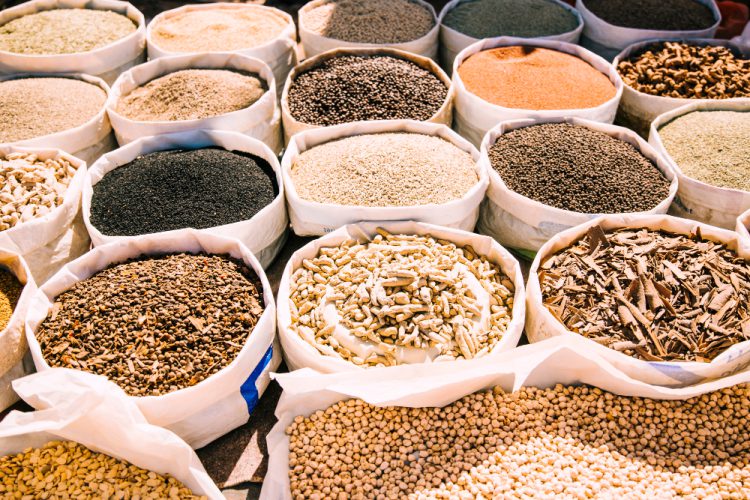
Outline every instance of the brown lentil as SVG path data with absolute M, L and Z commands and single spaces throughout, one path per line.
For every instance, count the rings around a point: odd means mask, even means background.
M 590 108 L 599 106 L 615 96 L 617 90 L 608 77 L 583 60 L 573 55 L 544 48 L 524 46 L 511 46 L 485 50 L 474 54 L 462 62 L 458 69 L 459 75 L 467 90 L 492 104 L 510 108 L 537 110 L 552 110 Z
M 583 5 L 596 16 L 610 24 L 617 26 L 645 30 L 679 31 L 703 30 L 712 26 L 717 20 L 709 7 L 703 3 L 693 0 L 629 0 L 625 2 L 618 0 L 583 0 Z
M 298 416 L 288 427 L 290 488 L 293 499 L 352 498 L 468 499 L 477 498 L 657 498 L 747 498 L 750 494 L 750 428 L 746 423 L 750 415 L 750 384 L 738 385 L 682 401 L 673 401 L 621 396 L 586 386 L 557 386 L 547 389 L 528 387 L 506 394 L 501 388 L 472 394 L 446 406 L 425 408 L 377 407 L 356 399 L 341 401 L 308 417 Z
M 14 275 L 7 270 L 0 267 L 0 331 L 3 331 L 9 324 L 23 289 L 23 286 Z
M 107 97 L 105 91 L 96 85 L 70 78 L 37 77 L 8 80 L 0 82 L 0 143 L 9 143 L 33 138 L 55 133 L 81 126 L 99 113 L 104 106 Z

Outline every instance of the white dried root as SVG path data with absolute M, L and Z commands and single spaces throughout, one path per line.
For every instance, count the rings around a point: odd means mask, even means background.
M 45 215 L 63 203 L 65 193 L 76 171 L 75 167 L 66 160 L 61 158 L 57 159 L 39 160 L 37 154 L 17 152 L 11 153 L 0 159 L 0 231 L 8 230 L 19 224 Z
M 449 241 L 437 240 L 430 236 L 394 235 L 380 229 L 371 242 L 348 241 L 337 247 L 322 248 L 317 257 L 303 261 L 290 280 L 291 329 L 325 355 L 337 357 L 361 366 L 392 366 L 402 363 L 395 351 L 400 348 L 433 350 L 435 360 L 470 359 L 486 355 L 501 338 L 512 318 L 514 284 L 497 266 L 467 247 L 459 247 Z M 335 333 L 342 327 L 356 338 L 375 348 L 366 357 L 358 355 L 344 337 Z M 338 323 L 332 321 L 325 309 L 332 304 L 336 309 Z
M 123 461 L 91 450 L 77 443 L 69 441 L 53 441 L 40 448 L 30 448 L 21 453 L 0 458 L 0 497 L 23 499 L 53 499 L 60 498 L 83 499 L 95 498 L 190 499 L 207 498 L 195 495 L 179 481 L 172 477 L 145 470 Z

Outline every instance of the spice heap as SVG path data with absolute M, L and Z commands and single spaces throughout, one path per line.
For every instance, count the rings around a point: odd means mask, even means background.
M 550 0 L 468 0 L 458 4 L 445 15 L 442 24 L 468 36 L 479 39 L 503 36 L 510 36 L 530 38 L 553 36 L 575 30 L 578 25 L 578 19 L 571 11 Z
M 750 191 L 750 124 L 750 112 L 718 111 L 695 111 L 676 118 L 659 129 L 659 135 L 665 149 L 685 175 L 698 180 L 715 186 Z
M 702 46 L 690 43 L 672 42 L 661 42 L 645 48 L 643 52 L 621 61 L 617 68 L 625 83 L 635 90 L 648 94 L 666 97 L 700 99 L 719 99 L 743 97 L 750 97 L 750 60 L 734 54 L 730 48 L 719 46 Z
M 44 359 L 52 366 L 77 369 L 105 376 L 133 396 L 161 395 L 198 384 L 231 363 L 247 341 L 264 310 L 259 292 L 262 288 L 254 272 L 239 261 L 226 256 L 172 254 L 158 257 L 144 257 L 113 265 L 74 285 L 56 298 L 52 310 L 36 332 Z
M 261 98 L 265 91 L 265 83 L 256 75 L 238 71 L 226 70 L 189 69 L 174 72 L 153 80 L 133 90 L 119 99 L 116 108 L 117 112 L 130 119 L 140 121 L 173 121 L 202 119 L 236 111 L 249 107 Z
M 23 289 L 23 286 L 13 274 L 0 267 L 0 332 L 2 332 L 9 324 Z
M 245 153 L 214 148 L 154 152 L 140 157 L 107 173 L 93 188 L 91 207 L 91 224 L 105 235 L 132 236 L 186 228 L 203 229 L 248 220 L 273 201 L 279 191 L 272 168 L 264 159 Z
M 124 461 L 92 450 L 80 444 L 69 441 L 52 441 L 39 448 L 29 448 L 18 454 L 0 457 L 0 496 L 7 498 L 145 498 L 193 499 L 206 498 L 196 495 L 182 483 L 173 477 L 148 471 Z
M 586 8 L 599 18 L 615 26 L 639 29 L 667 31 L 678 31 L 701 30 L 709 28 L 717 21 L 708 6 L 695 0 L 631 0 L 624 2 L 617 0 L 584 0 L 583 3 Z
M 308 124 L 326 126 L 356 121 L 398 119 L 429 120 L 440 108 L 448 96 L 448 88 L 436 75 L 412 62 L 389 56 L 339 56 L 327 60 L 315 67 L 297 76 L 289 88 L 288 99 L 290 113 L 295 119 Z
M 526 197 L 553 207 L 583 213 L 626 213 L 652 210 L 669 196 L 670 183 L 652 161 L 645 157 L 631 144 L 586 127 L 564 123 L 551 123 L 520 128 L 501 135 L 489 151 L 490 162 L 508 188 Z
M 26 15 L 8 22 L 0 27 L 0 51 L 22 54 L 41 55 L 68 54 L 86 52 L 106 46 L 135 32 L 137 27 L 129 18 L 112 11 L 102 10 L 70 8 L 48 10 Z
M 438 137 L 408 133 L 388 133 L 356 136 L 333 141 L 311 148 L 298 156 L 291 167 L 291 178 L 299 195 L 303 199 L 320 203 L 361 206 L 408 206 L 445 203 L 463 197 L 478 181 L 475 163 L 469 153 Z
M 544 304 L 551 313 L 571 331 L 633 357 L 649 361 L 688 361 L 709 362 L 731 346 L 750 339 L 750 265 L 725 245 L 701 238 L 700 232 L 687 236 L 645 229 L 621 229 L 606 233 L 598 226 L 593 226 L 586 236 L 543 262 L 540 267 L 539 278 Z
M 280 35 L 288 25 L 288 21 L 272 9 L 258 8 L 216 8 L 187 11 L 162 20 L 151 26 L 150 39 L 161 49 L 173 52 L 210 52 L 233 51 L 256 47 L 270 42 Z
M 683 401 L 664 401 L 615 395 L 595 388 L 558 385 L 551 389 L 524 388 L 509 394 L 500 389 L 472 394 L 442 408 L 375 407 L 358 399 L 339 402 L 306 418 L 299 415 L 288 428 L 291 495 L 295 498 L 533 498 L 671 498 L 686 495 L 690 498 L 744 498 L 750 495 L 750 455 L 747 444 L 750 439 L 750 385 L 739 385 Z
M 51 134 L 83 125 L 99 113 L 104 106 L 107 96 L 104 90 L 96 85 L 72 78 L 56 78 L 40 77 L 9 80 L 0 82 L 0 143 L 15 142 Z
M 510 108 L 537 110 L 575 109 L 597 107 L 615 96 L 616 90 L 609 78 L 581 59 L 573 55 L 549 49 L 523 46 L 510 46 L 481 51 L 464 60 L 458 69 L 462 81 L 468 91 L 493 104 Z
M 394 235 L 380 229 L 371 242 L 347 241 L 336 247 L 322 248 L 317 257 L 303 261 L 290 279 L 291 330 L 324 355 L 339 358 L 364 367 L 383 366 L 481 357 L 489 352 L 502 337 L 510 323 L 513 305 L 513 284 L 500 268 L 468 247 L 459 247 L 452 243 L 427 236 Z
M 0 231 L 8 230 L 19 224 L 47 214 L 63 203 L 66 191 L 77 170 L 64 158 L 40 160 L 36 154 L 18 152 L 0 156 Z
M 309 30 L 319 35 L 348 42 L 381 44 L 409 42 L 425 36 L 435 25 L 433 13 L 425 6 L 411 0 L 379 0 L 375 2 L 368 0 L 330 0 L 304 13 L 300 22 Z

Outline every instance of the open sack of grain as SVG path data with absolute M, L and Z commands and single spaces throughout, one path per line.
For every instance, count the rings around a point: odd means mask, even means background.
M 102 497 L 110 496 L 161 498 L 203 498 L 218 500 L 224 497 L 205 471 L 194 451 L 174 433 L 148 423 L 138 408 L 118 386 L 99 377 L 67 369 L 53 369 L 15 381 L 14 388 L 25 401 L 37 408 L 34 412 L 11 412 L 0 424 L 0 472 L 4 480 L 0 483 L 0 495 L 11 498 Z
M 276 312 L 272 291 L 260 263 L 244 245 L 237 240 L 189 230 L 132 238 L 97 247 L 84 256 L 69 264 L 38 290 L 29 306 L 25 327 L 32 357 L 38 372 L 60 367 L 95 373 L 116 383 L 132 398 L 149 423 L 170 429 L 195 448 L 203 446 L 247 421 L 269 381 L 268 373 L 277 368 L 281 358 L 278 348 L 274 346 Z
M 446 365 L 463 365 L 477 358 L 492 357 L 516 346 L 522 334 L 525 314 L 523 277 L 518 263 L 512 255 L 491 238 L 464 231 L 411 221 L 401 222 L 362 223 L 344 226 L 308 244 L 293 254 L 286 267 L 279 287 L 278 312 L 279 333 L 287 366 L 292 370 L 307 367 L 323 372 L 360 371 L 367 368 L 418 363 L 437 377 Z
M 268 437 L 269 466 L 260 497 L 267 500 L 344 496 L 352 498 L 495 498 L 507 496 L 650 497 L 666 498 L 679 495 L 745 497 L 750 491 L 750 472 L 747 445 L 750 434 L 747 425 L 750 372 L 682 389 L 658 387 L 629 378 L 589 348 L 583 339 L 559 338 L 525 346 L 470 364 L 453 364 L 436 373 L 414 365 L 368 371 L 321 375 L 308 369 L 276 376 L 284 391 L 275 412 L 279 420 Z
M 483 199 L 488 180 L 485 167 L 479 163 L 479 153 L 473 146 L 445 125 L 407 120 L 387 120 L 345 124 L 309 130 L 295 135 L 286 150 L 281 165 L 292 227 L 297 235 L 324 235 L 343 225 L 363 221 L 413 220 L 472 231 L 479 215 L 479 205 Z
M 648 384 L 677 387 L 693 385 L 745 370 L 750 366 L 750 321 L 747 310 L 750 297 L 750 257 L 736 233 L 700 223 L 665 215 L 607 215 L 560 233 L 540 248 L 531 268 L 527 288 L 527 336 L 532 343 L 552 337 L 585 337 L 588 351 L 601 357 L 630 377 Z

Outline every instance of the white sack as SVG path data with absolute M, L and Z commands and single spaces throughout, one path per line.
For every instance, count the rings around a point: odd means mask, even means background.
M 263 266 L 267 268 L 281 249 L 286 238 L 286 232 L 288 224 L 282 174 L 276 155 L 264 144 L 257 140 L 235 132 L 200 130 L 190 131 L 138 139 L 106 155 L 91 166 L 83 184 L 82 210 L 85 223 L 94 246 L 98 246 L 117 241 L 127 241 L 130 237 L 105 235 L 98 230 L 91 222 L 91 205 L 93 194 L 93 188 L 108 172 L 141 156 L 152 152 L 175 149 L 192 149 L 215 146 L 231 151 L 238 151 L 255 155 L 266 160 L 275 172 L 279 192 L 272 202 L 250 219 L 220 226 L 199 230 L 204 233 L 238 239 L 250 249 Z M 178 235 L 182 230 L 174 230 L 153 234 Z
M 326 234 L 343 225 L 363 221 L 379 221 L 412 220 L 472 231 L 479 215 L 479 208 L 488 184 L 487 171 L 480 161 L 479 151 L 445 125 L 407 120 L 357 122 L 309 130 L 295 135 L 285 152 L 281 165 L 287 196 L 287 201 L 292 227 L 296 234 L 304 236 Z M 430 204 L 417 206 L 373 207 L 340 205 L 315 202 L 302 199 L 298 194 L 291 176 L 292 165 L 300 154 L 315 146 L 346 137 L 387 132 L 408 132 L 440 137 L 471 155 L 476 164 L 475 169 L 479 180 L 462 198 L 441 204 Z
M 444 6 L 439 15 L 440 31 L 440 65 L 450 74 L 452 74 L 453 63 L 458 53 L 470 45 L 480 40 L 460 32 L 443 24 L 446 14 L 460 4 L 470 0 L 451 0 Z M 568 4 L 560 0 L 547 0 L 562 7 L 574 14 L 578 23 L 577 27 L 571 31 L 559 34 L 533 38 L 538 39 L 565 42 L 573 44 L 578 43 L 583 27 L 583 21 L 580 13 Z
M 117 146 L 106 111 L 107 106 L 103 105 L 100 111 L 88 121 L 77 127 L 46 135 L 14 142 L 12 145 L 30 148 L 53 148 L 60 149 L 81 160 L 90 164 L 101 156 Z M 50 77 L 65 77 L 79 80 L 101 87 L 109 97 L 110 88 L 102 79 L 83 74 L 66 74 L 62 75 L 36 74 L 18 74 L 6 76 L 0 76 L 0 82 L 8 80 L 23 78 Z
M 576 117 L 604 123 L 613 123 L 623 90 L 623 83 L 615 68 L 602 58 L 577 45 L 563 42 L 541 39 L 528 39 L 512 37 L 500 37 L 478 41 L 463 50 L 454 59 L 452 80 L 455 94 L 455 118 L 454 129 L 465 138 L 478 147 L 486 133 L 500 122 L 525 118 L 544 120 L 560 117 Z M 476 53 L 495 48 L 515 45 L 546 48 L 573 55 L 588 63 L 595 69 L 607 76 L 616 89 L 616 93 L 612 98 L 598 106 L 590 108 L 563 110 L 529 110 L 504 107 L 490 103 L 467 90 L 457 70 L 465 60 Z M 556 82 L 549 82 L 550 87 L 555 86 Z
M 676 162 L 669 154 L 661 140 L 659 133 L 660 128 L 679 116 L 695 111 L 740 111 L 750 113 L 750 99 L 740 98 L 723 100 L 702 100 L 690 103 L 660 115 L 650 125 L 649 142 L 666 160 L 676 172 L 679 180 L 679 189 L 670 213 L 677 216 L 696 220 L 709 224 L 728 229 L 734 228 L 738 216 L 744 211 L 750 208 L 750 192 L 734 189 L 713 186 L 685 175 Z
M 623 93 L 617 116 L 617 121 L 640 134 L 644 138 L 648 137 L 650 124 L 658 116 L 690 103 L 703 102 L 713 102 L 717 100 L 707 99 L 692 99 L 657 96 L 638 91 L 624 83 Z M 616 70 L 619 63 L 642 51 L 643 48 L 663 40 L 651 40 L 630 45 L 617 55 L 612 64 Z M 746 57 L 750 57 L 750 51 L 743 52 L 740 47 L 726 40 L 708 39 L 689 40 L 690 43 L 715 46 L 726 46 L 736 51 Z
M 0 413 L 19 399 L 10 385 L 13 380 L 24 375 L 25 371 L 22 361 L 27 350 L 28 346 L 24 333 L 24 320 L 33 296 L 38 289 L 26 261 L 19 255 L 0 249 L 0 269 L 4 272 L 11 272 L 24 287 L 9 322 L 5 328 L 0 331 Z
M 750 366 L 750 341 L 741 342 L 729 348 L 709 363 L 681 361 L 655 362 L 640 360 L 604 346 L 570 331 L 551 314 L 544 304 L 537 273 L 542 262 L 548 257 L 569 246 L 586 235 L 589 228 L 598 225 L 606 231 L 622 228 L 648 228 L 652 230 L 663 230 L 677 234 L 690 235 L 693 230 L 699 227 L 703 238 L 726 244 L 729 249 L 736 251 L 741 258 L 750 259 L 750 255 L 740 247 L 738 235 L 733 232 L 679 218 L 663 215 L 607 215 L 560 233 L 547 242 L 538 252 L 530 270 L 527 286 L 527 338 L 533 343 L 557 336 L 581 338 L 586 344 L 588 353 L 596 354 L 633 379 L 656 386 L 683 387 L 731 375 Z
M 309 58 L 334 49 L 343 48 L 391 48 L 413 53 L 436 61 L 438 53 L 438 47 L 439 23 L 433 6 L 424 0 L 412 0 L 413 2 L 423 6 L 431 13 L 434 25 L 426 34 L 419 38 L 411 41 L 396 43 L 363 43 L 340 40 L 321 35 L 307 28 L 305 18 L 308 12 L 332 0 L 311 0 L 299 9 L 298 16 L 300 41 L 305 57 Z
M 294 253 L 289 260 L 284 270 L 279 287 L 278 298 L 278 316 L 279 336 L 284 353 L 284 358 L 289 369 L 311 368 L 324 373 L 341 372 L 359 372 L 372 370 L 372 368 L 363 368 L 338 358 L 325 356 L 290 329 L 291 321 L 291 314 L 289 306 L 290 288 L 290 280 L 294 271 L 300 267 L 303 260 L 316 257 L 320 248 L 337 246 L 345 241 L 353 239 L 361 242 L 370 241 L 376 234 L 376 228 L 382 228 L 394 234 L 403 234 L 430 235 L 436 238 L 448 240 L 460 246 L 471 246 L 477 254 L 485 257 L 491 262 L 497 264 L 514 284 L 514 303 L 511 320 L 506 331 L 490 353 L 483 358 L 493 359 L 500 353 L 516 347 L 523 331 L 525 318 L 524 285 L 519 263 L 510 253 L 491 238 L 464 231 L 411 221 L 377 223 L 373 222 L 347 225 L 309 243 Z M 430 362 L 429 358 L 422 364 L 424 370 L 437 376 L 445 371 L 444 366 L 469 366 L 478 360 L 465 360 Z M 366 350 L 372 343 L 363 341 L 362 344 Z M 405 356 L 410 354 L 404 350 Z
M 281 112 L 285 145 L 289 144 L 291 137 L 296 134 L 307 130 L 321 128 L 321 126 L 308 124 L 299 121 L 292 116 L 288 102 L 288 96 L 291 85 L 300 74 L 318 66 L 324 61 L 343 55 L 366 56 L 389 56 L 409 61 L 432 73 L 442 81 L 448 90 L 446 99 L 438 110 L 427 122 L 451 126 L 453 119 L 453 90 L 450 79 L 447 75 L 433 60 L 403 51 L 389 48 L 343 48 L 329 51 L 308 59 L 295 67 L 289 74 L 285 84 L 281 98 Z
M 298 415 L 309 416 L 317 410 L 322 410 L 340 401 L 355 398 L 379 407 L 395 406 L 410 407 L 442 407 L 472 393 L 500 386 L 506 391 L 516 391 L 524 387 L 552 388 L 557 384 L 571 385 L 586 384 L 620 395 L 669 400 L 683 400 L 734 385 L 750 382 L 750 371 L 720 380 L 688 388 L 678 389 L 651 386 L 635 380 L 616 370 L 605 360 L 590 350 L 583 340 L 571 338 L 557 338 L 537 344 L 524 346 L 472 364 L 447 366 L 439 373 L 427 371 L 425 366 L 413 365 L 363 371 L 322 375 L 308 369 L 274 376 L 284 390 L 276 409 L 277 422 L 267 437 L 269 456 L 269 464 L 260 498 L 266 500 L 291 499 L 289 476 L 289 438 L 284 431 Z
M 146 470 L 173 476 L 197 494 L 202 494 L 213 500 L 224 499 L 223 495 L 205 471 L 198 457 L 188 445 L 172 432 L 148 423 L 139 410 L 120 388 L 102 377 L 67 369 L 52 369 L 15 381 L 14 386 L 23 399 L 40 410 L 33 412 L 12 412 L 0 424 L 0 456 L 19 453 L 30 447 L 40 447 L 54 440 L 74 441 L 96 451 L 131 463 Z
M 642 213 L 667 213 L 678 189 L 677 176 L 670 164 L 652 147 L 633 132 L 622 127 L 594 122 L 577 118 L 551 118 L 543 120 L 528 119 L 503 122 L 486 134 L 481 147 L 481 161 L 489 174 L 490 181 L 487 196 L 483 202 L 478 225 L 478 231 L 493 237 L 504 246 L 536 252 L 552 237 L 559 232 L 598 217 L 601 214 L 585 214 L 553 207 L 526 197 L 509 189 L 497 171 L 492 167 L 489 157 L 489 150 L 503 134 L 513 130 L 543 123 L 558 123 L 562 122 L 585 127 L 609 135 L 632 145 L 654 164 L 670 182 L 669 195 L 652 209 Z
M 124 145 L 142 137 L 193 130 L 217 130 L 236 131 L 260 140 L 268 145 L 277 154 L 282 150 L 280 111 L 277 104 L 276 85 L 273 72 L 263 61 L 237 53 L 201 53 L 159 58 L 138 66 L 122 74 L 113 85 L 107 103 L 107 112 L 119 144 Z M 139 121 L 131 119 L 117 112 L 118 101 L 137 88 L 157 78 L 185 69 L 229 69 L 258 74 L 264 80 L 268 90 L 255 103 L 244 109 L 207 118 L 175 121 Z
M 128 2 L 113 0 L 32 0 L 0 12 L 0 26 L 20 17 L 46 10 L 75 8 L 112 11 L 128 18 L 137 26 L 136 31 L 103 47 L 80 53 L 54 55 L 20 54 L 0 51 L 0 73 L 9 74 L 22 72 L 43 73 L 83 73 L 96 76 L 110 84 L 115 81 L 120 73 L 135 65 L 145 61 L 146 33 L 146 22 L 142 13 Z
M 275 307 L 272 290 L 260 263 L 248 249 L 237 240 L 187 229 L 179 231 L 122 240 L 96 248 L 82 257 L 70 263 L 54 276 L 32 297 L 25 323 L 26 336 L 37 371 L 44 372 L 51 368 L 44 359 L 35 333 L 52 309 L 56 297 L 78 282 L 88 278 L 110 265 L 143 255 L 159 255 L 178 252 L 218 254 L 228 254 L 241 260 L 257 274 L 263 286 L 264 312 L 235 360 L 215 374 L 195 385 L 159 396 L 131 397 L 150 424 L 168 428 L 197 449 L 246 422 L 269 382 L 269 372 L 277 368 L 280 361 L 278 350 L 273 348 L 275 329 Z M 65 388 L 66 384 L 62 380 L 56 387 Z
M 269 12 L 285 20 L 286 26 L 278 36 L 272 40 L 259 46 L 242 49 L 235 52 L 259 59 L 267 64 L 274 73 L 277 87 L 277 95 L 281 93 L 286 78 L 292 68 L 297 64 L 296 47 L 296 29 L 293 18 L 288 14 L 275 8 L 252 4 L 223 3 L 190 4 L 158 14 L 148 25 L 146 35 L 148 50 L 148 56 L 150 60 L 168 56 L 184 54 L 184 52 L 174 52 L 158 46 L 154 39 L 153 32 L 160 22 L 187 12 L 220 9 L 234 11 L 246 11 Z M 194 53 L 203 51 L 197 50 Z
M 739 235 L 740 241 L 744 248 L 744 251 L 750 253 L 750 232 L 748 229 L 750 226 L 750 209 L 739 216 L 736 222 L 736 231 Z
M 700 30 L 674 31 L 662 30 L 647 30 L 615 26 L 594 15 L 591 11 L 587 9 L 582 0 L 577 0 L 575 8 L 580 12 L 584 22 L 584 28 L 581 40 L 583 46 L 608 60 L 612 60 L 619 52 L 630 45 L 644 40 L 657 39 L 672 40 L 692 38 L 713 38 L 720 24 L 721 14 L 714 0 L 695 0 L 709 7 L 714 15 L 715 23 L 708 28 Z

